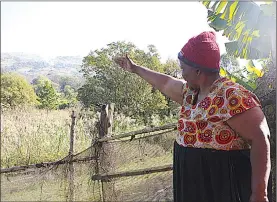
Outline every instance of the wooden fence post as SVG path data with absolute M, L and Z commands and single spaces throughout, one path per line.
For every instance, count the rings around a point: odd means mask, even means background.
M 113 103 L 111 104 L 103 105 L 101 109 L 100 121 L 99 126 L 99 138 L 108 137 L 110 137 L 112 133 L 113 115 L 114 109 L 114 105 Z M 112 145 L 109 144 L 105 142 L 99 144 L 99 166 L 99 170 L 100 174 L 107 173 L 113 171 L 114 166 L 112 154 L 113 154 L 112 149 Z M 102 189 L 103 201 L 114 201 L 116 197 L 114 193 L 114 187 L 113 182 L 100 181 L 102 182 Z
M 74 131 L 76 115 L 75 116 L 75 111 L 72 111 L 71 120 L 70 140 L 69 157 L 69 200 L 70 202 L 74 201 L 74 166 L 72 160 L 73 160 L 74 144 Z

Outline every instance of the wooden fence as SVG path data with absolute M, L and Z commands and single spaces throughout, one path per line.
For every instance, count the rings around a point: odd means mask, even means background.
M 157 127 L 151 127 L 145 128 L 141 130 L 125 133 L 118 135 L 112 136 L 113 114 L 114 107 L 113 104 L 102 106 L 99 126 L 99 139 L 96 139 L 94 143 L 96 158 L 96 170 L 95 174 L 90 178 L 93 180 L 97 180 L 101 181 L 102 187 L 102 201 L 109 201 L 113 199 L 112 192 L 109 190 L 113 190 L 111 179 L 114 178 L 142 175 L 153 173 L 169 171 L 172 170 L 172 164 L 167 165 L 134 170 L 130 171 L 122 172 L 114 172 L 112 169 L 114 165 L 111 165 L 113 161 L 109 155 L 103 155 L 106 153 L 111 153 L 110 149 L 105 143 L 113 140 L 126 141 L 126 138 L 130 137 L 131 141 L 132 140 L 136 139 L 136 135 L 139 135 L 152 132 L 163 131 L 159 133 L 150 135 L 143 137 L 138 137 L 139 139 L 143 138 L 156 136 L 164 134 L 177 129 L 175 123 Z M 120 140 L 123 138 L 124 140 Z
M 134 170 L 122 172 L 114 172 L 113 160 L 111 155 L 104 155 L 107 153 L 111 152 L 108 142 L 119 141 L 121 142 L 140 139 L 157 136 L 176 130 L 176 125 L 175 123 L 154 127 L 147 127 L 143 129 L 135 131 L 114 135 L 112 131 L 113 121 L 114 104 L 102 105 L 99 122 L 96 125 L 98 132 L 98 137 L 92 140 L 92 146 L 83 151 L 74 155 L 74 129 L 76 122 L 76 115 L 73 110 L 71 117 L 70 142 L 70 146 L 68 156 L 60 160 L 53 162 L 47 162 L 21 166 L 17 166 L 9 168 L 1 168 L 1 173 L 9 173 L 44 167 L 45 168 L 63 164 L 69 164 L 68 181 L 69 195 L 67 200 L 72 201 L 74 200 L 74 162 L 94 161 L 93 165 L 94 165 L 95 174 L 91 176 L 91 180 L 96 181 L 96 180 L 101 182 L 101 201 L 107 201 L 112 199 L 112 192 L 108 190 L 113 189 L 113 184 L 110 179 L 131 176 L 135 176 L 168 171 L 172 170 L 172 164 L 167 165 Z M 94 156 L 78 157 L 79 154 L 89 150 L 94 150 Z M 148 134 L 142 138 L 141 134 Z M 149 134 L 155 132 L 155 134 Z

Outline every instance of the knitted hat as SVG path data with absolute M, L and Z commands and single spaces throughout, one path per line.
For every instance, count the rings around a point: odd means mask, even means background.
M 203 32 L 200 34 L 196 36 L 191 38 L 184 46 L 179 53 L 178 56 L 179 59 L 186 64 L 192 67 L 198 68 L 205 71 L 214 72 L 218 72 L 220 69 L 220 52 L 219 47 L 216 41 L 216 36 L 214 32 L 208 31 L 207 32 Z

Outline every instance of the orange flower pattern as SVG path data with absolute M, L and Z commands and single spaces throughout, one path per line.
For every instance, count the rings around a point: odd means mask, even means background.
M 249 143 L 245 141 L 242 137 L 229 127 L 226 121 L 232 117 L 254 107 L 262 107 L 256 95 L 246 89 L 242 86 L 224 77 L 221 77 L 212 84 L 209 95 L 197 104 L 194 104 L 194 98 L 197 97 L 197 91 L 190 89 L 186 83 L 184 86 L 184 102 L 180 111 L 180 116 L 178 122 L 178 134 L 176 139 L 179 144 L 186 147 L 207 148 L 211 148 L 219 150 L 232 150 L 249 149 L 250 147 Z

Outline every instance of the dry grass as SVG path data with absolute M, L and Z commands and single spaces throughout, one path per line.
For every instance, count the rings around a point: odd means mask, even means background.
M 1 127 L 2 136 L 1 141 L 1 159 L 2 167 L 8 167 L 16 165 L 23 165 L 57 160 L 62 158 L 68 154 L 69 146 L 69 136 L 71 120 L 71 110 L 50 111 L 30 109 L 2 112 Z M 1 200 L 19 200 L 26 201 L 39 200 L 46 201 L 61 200 L 66 201 L 68 184 L 64 172 L 65 165 L 59 165 L 60 170 L 52 170 L 47 175 L 33 174 L 21 174 L 7 178 L 8 174 L 1 174 L 1 180 L 4 184 L 1 187 Z M 161 136 L 160 138 L 154 137 L 131 141 L 110 143 L 113 148 L 113 158 L 116 159 L 115 171 L 127 171 L 168 164 L 172 162 L 172 141 L 175 137 L 173 133 L 169 133 Z M 141 197 L 143 193 L 147 193 L 143 199 L 150 200 L 150 196 L 169 198 L 160 195 L 156 196 L 155 193 L 164 194 L 168 195 L 167 191 L 157 192 L 171 185 L 171 172 L 164 172 L 166 173 L 143 175 L 134 177 L 128 177 L 120 178 L 115 180 L 115 191 L 118 197 L 124 201 L 142 198 Z M 75 200 L 86 200 L 95 201 L 99 200 L 99 184 L 90 180 L 93 170 L 93 165 L 85 164 L 75 164 L 74 197 Z M 95 123 L 99 114 L 90 114 L 79 111 L 75 131 L 75 138 L 74 153 L 82 151 L 91 145 L 92 137 L 97 134 Z M 114 120 L 114 134 L 145 128 L 136 121 L 124 116 L 116 114 Z M 163 124 L 156 116 L 154 120 L 155 125 Z M 87 156 L 90 151 L 80 154 Z
M 44 174 L 40 174 L 39 172 L 30 174 L 24 174 L 12 176 L 11 174 L 1 174 L 1 201 L 68 201 L 69 187 L 69 182 L 65 171 L 67 166 L 63 165 L 56 169 L 49 171 Z M 99 185 L 96 181 L 95 183 L 90 181 L 90 172 L 91 168 L 89 163 L 84 164 L 74 164 L 74 200 L 79 201 L 99 201 Z M 43 168 L 40 172 L 45 172 Z
M 55 161 L 68 155 L 70 138 L 71 110 L 54 110 L 50 111 L 31 108 L 24 108 L 26 109 L 8 110 L 1 113 L 1 166 L 2 168 L 20 165 L 25 165 L 50 161 Z M 98 113 L 93 113 L 85 111 L 81 111 L 77 109 L 77 116 L 75 129 L 74 152 L 75 154 L 89 147 L 93 138 L 96 136 L 97 132 L 95 125 L 99 115 Z M 121 114 L 114 114 L 113 132 L 115 134 L 141 129 L 145 127 L 136 120 L 125 116 Z M 164 123 L 157 117 L 153 116 L 153 124 L 158 125 Z M 172 118 L 171 117 L 164 120 L 170 122 Z
M 1 115 L 1 167 L 9 167 L 17 165 L 23 165 L 57 160 L 66 156 L 69 150 L 69 139 L 71 119 L 71 110 L 48 111 L 29 108 L 27 109 L 4 111 Z M 75 130 L 75 152 L 78 152 L 90 146 L 91 140 L 90 133 L 87 122 L 92 126 L 95 121 L 94 117 L 89 119 L 85 116 L 77 119 Z
M 51 201 L 57 200 L 61 201 L 65 201 L 68 193 L 68 186 L 64 171 L 66 169 L 65 165 L 60 165 L 58 169 L 50 171 L 47 175 L 33 174 L 12 176 L 7 179 L 8 174 L 1 175 L 3 184 L 1 200 L 15 200 L 30 201 L 34 200 Z M 169 133 L 157 142 L 150 141 L 155 138 L 146 138 L 142 140 L 135 140 L 131 142 L 119 143 L 112 143 L 113 147 L 112 154 L 108 153 L 106 155 L 111 156 L 116 159 L 117 164 L 114 171 L 128 171 L 156 166 L 164 165 L 172 163 L 172 148 L 168 150 L 163 147 L 161 143 L 167 141 L 168 144 L 172 145 L 173 135 Z M 114 190 L 110 190 L 115 198 L 120 201 L 156 201 L 163 200 L 170 201 L 172 198 L 172 171 L 150 174 L 131 177 L 125 177 L 113 179 L 110 183 L 114 184 Z M 80 201 L 88 200 L 93 201 L 98 201 L 100 188 L 98 182 L 90 180 L 93 170 L 94 163 L 75 163 L 74 182 L 74 199 Z

